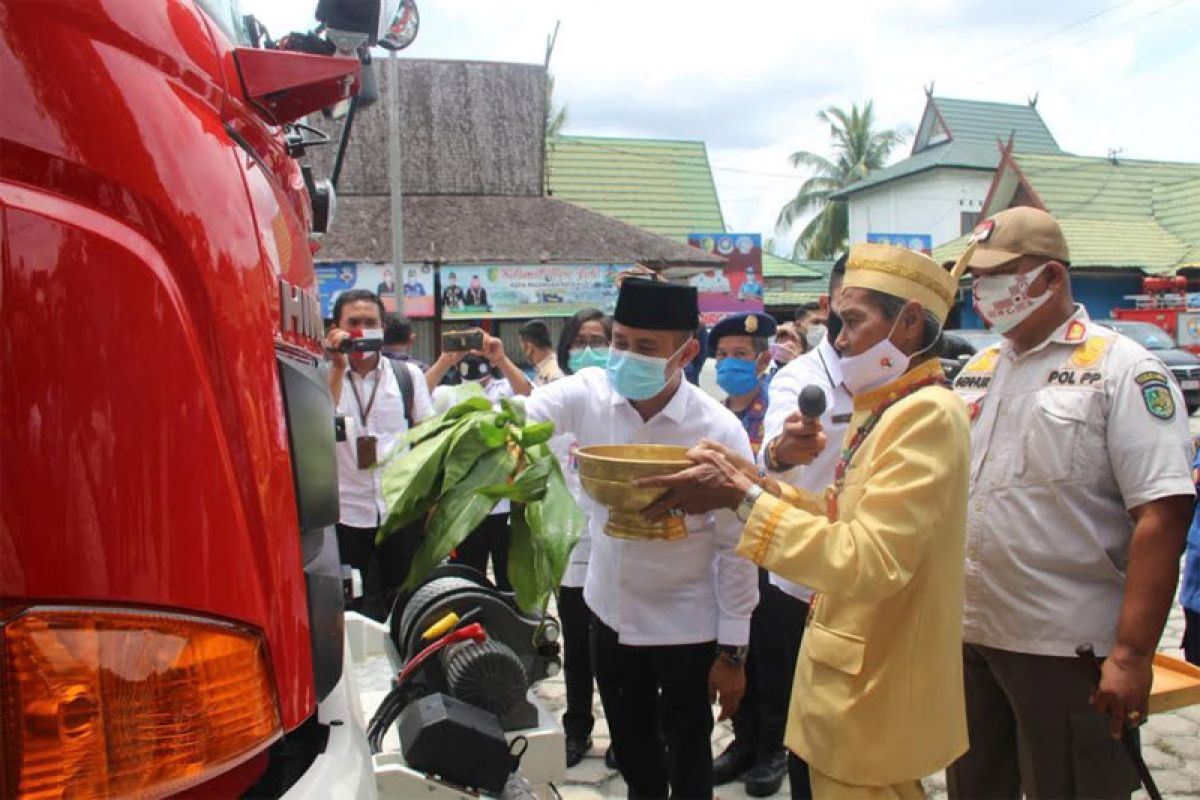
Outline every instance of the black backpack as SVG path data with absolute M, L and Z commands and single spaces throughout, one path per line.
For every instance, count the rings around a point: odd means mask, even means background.
M 414 396 L 414 386 L 411 374 L 407 368 L 407 363 L 388 358 L 390 364 L 398 384 L 403 400 L 405 417 L 409 430 L 416 426 L 413 416 Z

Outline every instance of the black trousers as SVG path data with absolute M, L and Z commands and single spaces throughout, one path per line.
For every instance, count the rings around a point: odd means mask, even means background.
M 1187 661 L 1196 665 L 1200 665 L 1200 612 L 1185 608 L 1184 612 L 1185 618 L 1185 628 L 1182 646 Z
M 378 527 L 358 527 L 336 524 L 341 563 L 360 570 L 363 584 L 363 596 L 348 603 L 347 608 L 381 621 L 387 618 L 396 592 L 407 576 L 419 539 L 419 529 L 406 529 L 396 532 L 377 548 L 374 542 Z
M 628 788 L 630 798 L 712 798 L 712 753 L 709 745 L 714 721 L 708 699 L 708 677 L 715 655 L 715 642 L 664 646 L 634 646 L 619 644 L 617 633 L 593 615 L 591 630 L 591 641 L 596 681 L 610 730 L 613 750 Z
M 584 741 L 591 735 L 594 725 L 592 710 L 593 688 L 593 676 L 590 643 L 591 613 L 584 600 L 582 587 L 564 587 L 560 588 L 557 605 L 563 634 L 564 658 L 564 677 L 566 688 L 566 710 L 563 717 L 564 732 L 568 740 Z
M 787 594 L 769 582 L 767 570 L 759 569 L 760 600 L 751 617 L 750 645 L 746 667 L 747 691 L 732 721 L 736 740 L 740 745 L 753 749 L 760 761 L 782 750 L 795 668 L 809 608 L 808 604 Z M 806 764 L 793 754 L 789 760 L 789 778 L 793 798 L 811 798 Z
M 507 569 L 508 553 L 511 535 L 509 514 L 490 514 L 458 547 L 451 561 L 469 566 L 486 575 L 489 555 L 492 561 L 496 587 L 502 591 L 512 591 Z

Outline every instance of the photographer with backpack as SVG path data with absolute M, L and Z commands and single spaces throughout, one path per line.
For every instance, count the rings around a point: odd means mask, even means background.
M 348 607 L 381 619 L 387 615 L 389 591 L 400 584 L 406 576 L 413 547 L 409 537 L 393 536 L 376 553 L 375 535 L 386 514 L 379 472 L 373 468 L 393 454 L 406 430 L 432 415 L 432 403 L 423 375 L 415 364 L 381 357 L 384 308 L 378 296 L 366 290 L 349 290 L 338 295 L 333 308 L 333 324 L 324 341 L 329 357 L 328 382 L 337 414 L 345 419 L 345 432 L 337 444 L 337 458 L 340 506 L 337 533 L 342 563 L 359 570 L 365 589 L 364 597 L 349 602 Z M 372 569 L 374 555 L 379 570 Z

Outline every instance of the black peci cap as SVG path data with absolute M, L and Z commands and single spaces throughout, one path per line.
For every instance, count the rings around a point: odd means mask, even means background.
M 695 287 L 629 277 L 622 282 L 613 318 L 615 322 L 631 327 L 652 330 L 695 331 L 699 323 L 698 295 Z

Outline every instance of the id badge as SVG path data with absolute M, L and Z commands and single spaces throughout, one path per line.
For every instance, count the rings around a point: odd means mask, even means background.
M 374 467 L 377 461 L 377 437 L 370 435 L 363 435 L 356 438 L 356 444 L 357 466 L 360 470 L 365 470 Z

